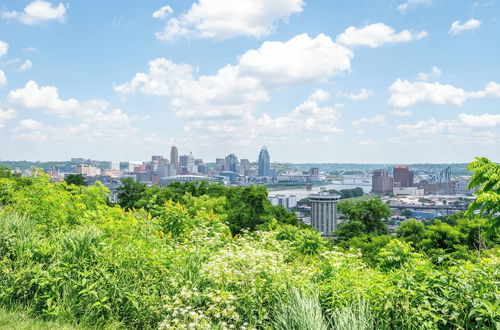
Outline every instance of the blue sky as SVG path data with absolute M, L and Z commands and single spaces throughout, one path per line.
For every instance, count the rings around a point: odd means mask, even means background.
M 387 1 L 275 0 L 122 1 L 14 1 L 0 0 L 0 159 L 61 160 L 78 157 L 108 160 L 148 159 L 151 154 L 168 154 L 171 144 L 177 145 L 181 154 L 190 152 L 208 162 L 233 152 L 240 158 L 256 159 L 261 146 L 266 144 L 274 161 L 303 162 L 361 162 L 365 163 L 468 162 L 475 156 L 486 156 L 500 162 L 500 1 L 402 0 Z

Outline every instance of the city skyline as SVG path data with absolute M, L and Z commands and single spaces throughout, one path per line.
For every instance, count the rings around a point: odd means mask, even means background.
M 468 163 L 478 155 L 500 162 L 500 69 L 497 57 L 500 45 L 494 41 L 500 24 L 497 18 L 500 1 L 457 2 L 400 0 L 377 3 L 370 1 L 333 3 L 329 1 L 276 0 L 190 1 L 124 1 L 113 5 L 95 1 L 0 1 L 0 160 L 65 160 L 74 157 L 109 160 L 149 159 L 149 155 L 169 155 L 171 145 L 177 145 L 180 155 L 192 154 L 207 160 L 234 154 L 240 159 L 255 161 L 262 145 L 269 148 L 274 163 L 354 163 L 375 164 Z

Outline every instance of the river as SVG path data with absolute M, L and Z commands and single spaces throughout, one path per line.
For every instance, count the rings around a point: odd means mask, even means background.
M 308 197 L 311 194 L 315 194 L 323 190 L 329 190 L 333 189 L 337 190 L 348 189 L 352 189 L 358 187 L 362 188 L 365 193 L 369 193 L 371 190 L 371 186 L 361 185 L 337 184 L 328 184 L 330 185 L 317 186 L 313 186 L 311 191 L 309 191 L 304 188 L 289 189 L 279 190 L 273 190 L 268 192 L 269 196 L 274 196 L 279 194 L 286 195 L 295 195 L 297 198 L 297 200 Z

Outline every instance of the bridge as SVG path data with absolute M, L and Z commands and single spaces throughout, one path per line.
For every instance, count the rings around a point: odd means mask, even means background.
M 445 211 L 447 215 L 460 211 L 466 211 L 469 207 L 466 205 L 455 206 L 451 205 L 398 205 L 388 204 L 387 206 L 392 209 L 405 210 L 421 210 L 434 211 L 436 212 L 441 211 Z

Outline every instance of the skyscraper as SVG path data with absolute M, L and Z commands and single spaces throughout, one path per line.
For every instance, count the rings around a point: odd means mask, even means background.
M 414 176 L 414 172 L 409 170 L 408 166 L 394 166 L 393 172 L 394 182 L 395 183 L 399 183 L 400 187 L 412 187 L 413 185 L 413 180 Z
M 325 236 L 331 236 L 331 233 L 337 229 L 337 203 L 341 196 L 337 195 L 334 195 L 326 193 L 318 193 L 320 194 L 310 195 L 309 199 L 311 204 L 311 225 L 314 227 Z
M 224 167 L 225 171 L 237 172 L 238 171 L 237 166 L 238 168 L 238 160 L 235 154 L 229 154 L 229 155 L 225 157 L 225 163 Z
M 393 190 L 393 178 L 389 176 L 388 177 L 388 172 L 385 170 L 376 170 L 373 172 L 372 181 L 372 191 L 373 193 L 382 194 L 391 193 Z
M 271 176 L 270 163 L 270 156 L 268 151 L 266 147 L 264 146 L 263 146 L 259 154 L 258 161 L 258 175 L 262 177 Z
M 172 146 L 171 148 L 170 157 L 170 162 L 175 170 L 179 171 L 179 160 L 178 151 L 176 146 Z

